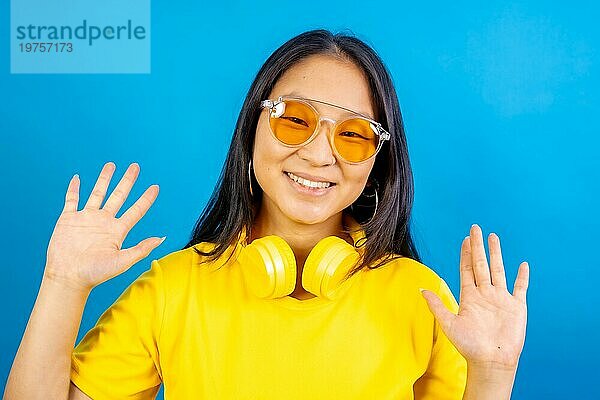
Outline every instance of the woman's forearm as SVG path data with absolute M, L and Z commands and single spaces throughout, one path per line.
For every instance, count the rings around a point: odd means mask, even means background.
M 4 399 L 8 400 L 25 399 L 67 399 L 70 385 L 70 361 L 86 301 L 90 291 L 81 289 L 62 281 L 44 276 L 31 314 L 11 369 L 5 390 Z
M 516 366 L 513 368 L 503 368 L 495 366 L 485 366 L 468 364 L 466 386 L 463 400 L 506 400 L 510 399 L 516 373 Z

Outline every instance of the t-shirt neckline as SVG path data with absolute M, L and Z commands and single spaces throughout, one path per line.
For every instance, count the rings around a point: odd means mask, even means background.
M 363 273 L 362 269 L 353 275 L 348 279 L 341 283 L 336 295 L 333 299 L 329 299 L 318 296 L 308 299 L 300 300 L 289 295 L 277 298 L 266 300 L 274 302 L 274 303 L 289 309 L 298 310 L 311 310 L 328 307 L 340 302 L 347 292 L 355 283 Z

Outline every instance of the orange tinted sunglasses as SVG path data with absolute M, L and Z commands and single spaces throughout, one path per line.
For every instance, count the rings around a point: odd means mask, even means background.
M 269 126 L 274 137 L 284 145 L 290 147 L 297 147 L 305 145 L 315 138 L 323 119 L 333 124 L 329 137 L 331 146 L 339 157 L 346 162 L 352 164 L 364 163 L 377 155 L 385 140 L 389 140 L 391 135 L 377 122 L 362 114 L 343 107 L 322 101 L 299 97 L 281 96 L 276 100 L 261 100 L 261 107 L 269 110 Z M 316 109 L 308 101 L 324 104 L 345 110 L 355 114 L 346 118 L 337 121 L 320 115 Z

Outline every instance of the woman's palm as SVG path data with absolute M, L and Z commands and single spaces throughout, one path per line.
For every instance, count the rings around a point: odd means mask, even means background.
M 490 259 L 489 268 L 484 248 L 481 229 L 475 224 L 471 229 L 471 234 L 462 242 L 460 262 L 461 290 L 458 315 L 454 315 L 444 306 L 440 299 L 431 292 L 425 291 L 424 295 L 433 314 L 448 338 L 469 362 L 483 364 L 496 367 L 512 368 L 516 366 L 524 344 L 527 316 L 526 295 L 529 278 L 528 264 L 524 262 L 520 266 L 512 295 L 508 292 L 498 236 L 492 233 L 489 237 Z
M 70 182 L 65 201 L 65 206 L 58 220 L 52 235 L 48 249 L 45 276 L 63 281 L 80 288 L 89 289 L 123 272 L 138 261 L 148 255 L 150 251 L 163 241 L 158 238 L 149 238 L 128 249 L 121 250 L 122 244 L 128 233 L 147 211 L 158 195 L 158 185 L 152 185 L 146 191 L 121 217 L 116 218 L 116 214 L 124 203 L 139 173 L 139 167 L 135 163 L 131 165 L 103 207 L 100 208 L 115 168 L 113 163 L 106 163 L 83 210 L 77 211 L 79 196 L 79 179 L 75 176 Z
M 511 366 L 516 365 L 524 343 L 526 319 L 526 305 L 507 292 L 492 286 L 483 290 L 468 288 L 462 289 L 462 293 L 458 317 L 448 328 L 447 336 L 452 338 L 453 343 L 466 359 L 492 363 L 502 366 Z

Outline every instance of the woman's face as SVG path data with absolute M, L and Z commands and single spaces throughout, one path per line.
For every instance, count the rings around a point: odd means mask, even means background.
M 312 224 L 323 222 L 336 215 L 355 201 L 363 190 L 376 158 L 361 164 L 352 165 L 337 157 L 328 140 L 332 123 L 323 120 L 315 138 L 309 143 L 301 147 L 292 148 L 282 145 L 270 132 L 267 109 L 263 109 L 257 125 L 253 156 L 253 167 L 256 178 L 264 193 L 261 208 L 261 214 L 265 213 L 271 218 L 287 218 L 299 223 Z M 374 118 L 369 86 L 362 71 L 352 63 L 326 56 L 319 55 L 310 57 L 288 69 L 277 82 L 268 98 L 274 100 L 281 96 L 288 95 L 319 100 L 338 105 Z M 332 182 L 336 184 L 317 193 L 304 189 L 286 174 L 290 172 L 304 178 L 317 177 L 309 180 Z M 349 112 L 327 105 L 314 102 L 311 103 L 322 116 L 337 120 L 347 116 Z

